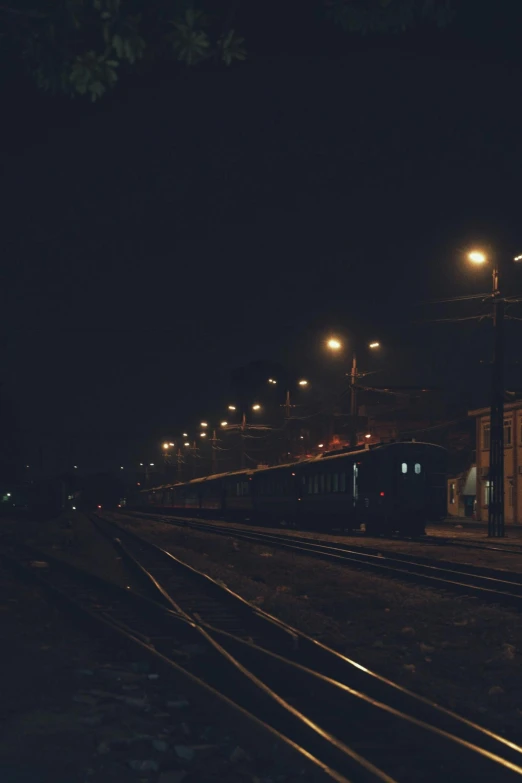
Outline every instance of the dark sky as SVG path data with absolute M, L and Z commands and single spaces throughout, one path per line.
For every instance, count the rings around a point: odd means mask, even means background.
M 158 457 L 158 443 L 195 427 L 202 417 L 218 421 L 227 400 L 230 369 L 254 359 L 278 360 L 317 382 L 329 369 L 320 341 L 332 330 L 352 341 L 379 338 L 385 347 L 378 383 L 439 384 L 451 392 L 472 391 L 474 402 L 482 403 L 487 393 L 487 323 L 421 324 L 421 320 L 480 311 L 481 305 L 417 306 L 425 300 L 489 290 L 489 272 L 468 269 L 462 251 L 478 239 L 491 243 L 507 259 L 522 251 L 521 208 L 522 57 L 516 45 L 522 4 L 499 4 L 482 17 L 472 3 L 447 32 L 420 30 L 394 38 L 349 38 L 324 25 L 315 29 L 309 16 L 298 30 L 291 16 L 280 18 L 277 30 L 244 21 L 251 43 L 251 59 L 233 69 L 172 70 L 127 82 L 98 105 L 40 98 L 24 80 L 5 85 L 5 131 L 2 179 L 6 202 L 2 210 L 0 316 L 3 394 L 14 402 L 30 461 L 42 442 L 48 464 L 81 463 L 82 469 L 109 468 Z M 522 268 L 505 272 L 510 292 L 522 292 Z M 515 355 L 522 327 L 512 323 L 509 342 Z M 514 369 L 510 381 L 522 386 Z

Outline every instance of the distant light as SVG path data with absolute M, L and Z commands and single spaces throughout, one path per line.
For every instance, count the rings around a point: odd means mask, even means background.
M 168 444 L 170 447 L 174 447 L 175 445 L 175 443 L 170 443 Z
M 229 405 L 227 410 L 234 411 L 236 410 L 236 406 L 232 405 Z
M 372 349 L 378 348 L 380 347 L 380 343 L 376 341 L 369 344 L 369 348 Z
M 76 506 L 72 506 L 72 510 L 76 510 Z
M 98 505 L 97 508 L 100 509 L 103 507 L 100 505 Z
M 300 439 L 304 439 L 304 436 L 300 436 Z
M 119 505 L 116 507 L 121 508 L 121 504 L 117 504 Z
M 185 442 L 184 445 L 185 446 L 187 447 L 191 445 L 190 444 L 189 442 Z
M 268 379 L 268 382 L 274 385 L 278 384 L 277 383 L 277 380 L 273 379 L 269 378 L 271 379 Z
M 522 261 L 522 255 L 517 255 L 519 256 L 514 257 L 514 261 L 517 262 Z
M 168 449 L 169 447 L 169 443 L 163 443 L 163 449 Z
M 223 421 L 219 424 L 223 427 L 225 427 L 229 424 L 228 423 L 227 421 Z
M 306 386 L 308 385 L 308 381 L 303 379 L 298 382 L 300 386 Z
M 141 486 L 141 483 L 139 482 L 137 482 L 137 486 Z
M 154 463 L 150 463 L 149 462 L 150 466 L 154 466 L 156 464 Z
M 257 411 L 261 409 L 261 405 L 259 404 L 255 404 L 252 406 L 252 410 Z
M 140 463 L 140 466 L 144 466 L 144 463 Z
M 122 466 L 119 467 L 121 468 L 119 469 L 124 470 L 124 467 Z
M 485 254 L 481 251 L 475 250 L 468 253 L 468 259 L 472 262 L 478 264 L 482 264 L 486 262 L 487 258 Z
M 206 422 L 202 422 L 201 421 L 200 426 L 204 428 L 208 427 L 208 423 Z
M 371 438 L 371 434 L 369 432 L 367 435 L 366 433 L 364 437 L 368 439 Z
M 11 497 L 11 493 L 6 493 L 6 497 Z
M 320 444 L 318 444 L 318 448 L 323 448 L 324 446 L 324 444 L 322 443 Z
M 385 496 L 385 492 L 383 491 L 381 491 L 380 494 L 381 497 L 384 497 Z
M 182 433 L 182 436 L 186 438 L 187 436 L 188 438 L 188 433 Z
M 74 469 L 78 469 L 78 466 L 76 465 L 73 466 Z
M 28 465 L 26 465 L 26 468 L 30 468 L 30 466 Z
M 201 434 L 200 432 L 200 437 L 204 437 L 202 438 L 206 437 L 207 433 L 203 432 Z
M 334 338 L 330 338 L 327 342 L 327 347 L 331 349 L 332 350 L 340 350 L 342 346 L 341 342 L 338 339 Z

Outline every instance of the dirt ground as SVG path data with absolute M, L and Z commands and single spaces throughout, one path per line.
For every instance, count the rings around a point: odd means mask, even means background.
M 112 648 L 73 626 L 69 617 L 52 607 L 38 588 L 28 586 L 0 566 L 0 694 L 0 782 L 5 783 L 190 783 L 272 783 L 276 780 L 290 781 L 270 760 L 248 757 L 249 749 L 237 744 L 224 723 L 203 704 L 189 700 L 175 681 L 158 675 L 147 661 L 130 659 L 128 654 Z
M 522 659 L 522 617 L 514 610 L 479 603 L 477 599 L 463 597 L 317 561 L 303 556 L 210 534 L 174 527 L 170 524 L 119 517 L 121 522 L 166 548 L 177 556 L 225 583 L 248 600 L 340 651 L 356 661 L 518 742 L 522 742 L 522 679 L 519 672 Z

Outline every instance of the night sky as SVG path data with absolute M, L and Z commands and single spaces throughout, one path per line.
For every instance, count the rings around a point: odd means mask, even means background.
M 441 385 L 452 395 L 468 393 L 473 404 L 483 404 L 488 393 L 488 322 L 422 323 L 425 319 L 469 315 L 485 308 L 479 303 L 421 306 L 427 300 L 490 290 L 489 272 L 469 269 L 462 257 L 467 247 L 481 240 L 492 244 L 505 260 L 522 251 L 521 205 L 522 171 L 522 55 L 516 37 L 522 21 L 522 4 L 500 3 L 485 14 L 470 3 L 449 31 L 418 30 L 399 37 L 361 38 L 344 35 L 304 14 L 298 30 L 290 16 L 279 18 L 277 30 L 243 19 L 251 58 L 234 68 L 173 69 L 127 81 L 97 105 L 40 97 L 23 78 L 4 84 L 3 192 L 7 198 L 2 210 L 0 316 L 2 396 L 13 404 L 29 462 L 43 443 L 47 468 L 60 470 L 74 462 L 85 470 L 110 469 L 158 457 L 160 441 L 194 429 L 201 418 L 218 421 L 230 399 L 229 378 L 233 367 L 258 359 L 279 361 L 318 384 L 333 372 L 321 344 L 332 331 L 352 342 L 381 339 L 384 349 L 375 383 Z M 522 266 L 505 270 L 506 289 L 522 294 Z M 522 323 L 509 325 L 510 361 L 517 355 Z M 507 373 L 512 386 L 522 387 L 516 364 Z

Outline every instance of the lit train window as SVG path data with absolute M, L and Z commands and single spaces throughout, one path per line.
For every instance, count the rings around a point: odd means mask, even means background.
M 403 462 L 401 468 L 403 474 L 407 473 L 408 469 L 408 464 Z
M 416 474 L 420 474 L 421 472 L 421 467 L 420 463 L 415 463 L 414 469 Z

